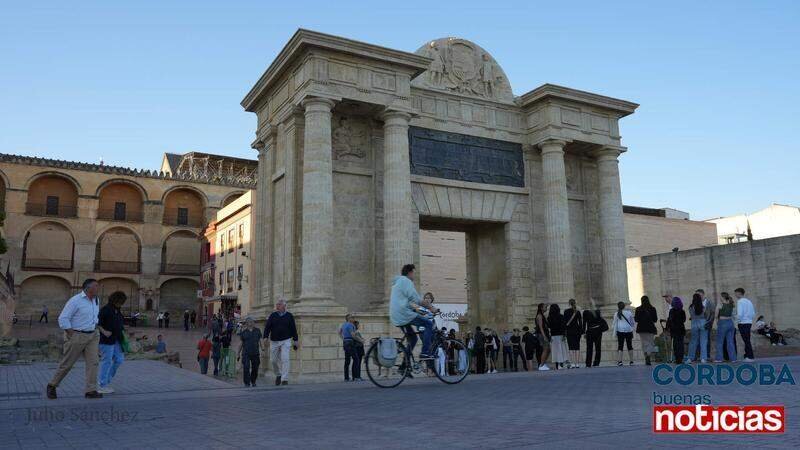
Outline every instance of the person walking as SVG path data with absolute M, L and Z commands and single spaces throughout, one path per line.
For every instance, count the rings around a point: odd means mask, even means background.
M 546 363 L 548 358 L 550 355 L 550 338 L 551 340 L 550 330 L 547 318 L 545 315 L 546 304 L 540 302 L 537 307 L 537 312 L 535 318 L 535 329 L 540 345 L 539 349 L 542 353 L 537 353 L 537 359 L 539 363 L 538 370 L 542 371 L 546 371 L 550 370 Z
M 482 374 L 486 373 L 486 337 L 482 330 L 480 326 L 477 326 L 474 337 L 474 352 L 476 356 L 476 371 L 478 374 Z
M 608 324 L 602 317 L 598 307 L 593 310 L 589 309 L 583 311 L 583 323 L 585 327 L 586 345 L 587 346 L 585 363 L 587 368 L 599 366 L 601 358 L 601 352 L 602 336 L 604 332 L 608 330 Z
M 189 326 L 190 316 L 189 309 L 185 310 L 183 316 L 184 330 L 187 331 L 189 330 Z
M 648 296 L 641 296 L 641 305 L 635 309 L 634 319 L 636 323 L 636 332 L 639 336 L 642 344 L 642 348 L 645 358 L 645 365 L 651 365 L 651 357 L 656 352 L 654 339 L 657 332 L 656 324 L 658 321 L 657 311 L 651 304 Z
M 99 306 L 97 297 L 98 283 L 95 279 L 87 279 L 83 282 L 81 292 L 69 299 L 60 313 L 58 320 L 59 326 L 65 333 L 64 353 L 57 369 L 52 378 L 45 388 L 48 399 L 57 399 L 57 387 L 72 368 L 75 363 L 82 355 L 85 361 L 85 398 L 102 398 L 102 394 L 97 391 L 98 367 L 99 337 L 96 327 L 98 322 Z
M 275 310 L 267 319 L 264 330 L 263 339 L 270 339 L 270 357 L 272 364 L 274 373 L 276 374 L 275 385 L 288 385 L 288 379 L 290 368 L 290 349 L 293 348 L 296 352 L 298 338 L 295 321 L 293 315 L 286 310 L 286 299 L 280 298 L 276 303 Z
M 49 310 L 47 305 L 43 305 L 42 308 L 41 314 L 39 319 L 39 323 L 41 323 L 44 319 L 45 324 L 48 324 L 48 316 Z
M 682 301 L 679 297 L 673 297 L 670 302 L 670 308 L 667 321 L 666 328 L 672 338 L 673 354 L 675 364 L 682 364 L 684 355 L 684 342 L 686 331 L 685 325 L 686 317 Z
M 548 321 L 550 332 L 551 357 L 554 364 L 555 369 L 564 368 L 567 357 L 566 352 L 566 346 L 564 340 L 566 330 L 564 318 L 560 311 L 560 307 L 554 303 L 549 305 Z
M 365 349 L 365 344 L 366 342 L 360 331 L 360 326 L 359 321 L 355 320 L 353 322 L 355 329 L 352 334 L 355 346 L 355 358 L 353 362 L 353 381 L 364 381 L 361 377 L 361 366 L 364 359 Z
M 634 326 L 634 320 L 633 315 L 629 310 L 625 309 L 625 302 L 617 302 L 618 310 L 613 318 L 611 330 L 616 333 L 618 344 L 618 360 L 617 365 L 622 367 L 623 346 L 627 345 L 628 354 L 629 354 L 630 365 L 634 364 L 632 341 Z
M 689 309 L 691 324 L 691 334 L 688 352 L 687 363 L 691 363 L 693 358 L 695 358 L 698 350 L 700 354 L 700 361 L 703 363 L 707 362 L 708 357 L 707 352 L 708 330 L 706 328 L 705 309 L 703 305 L 703 299 L 700 293 L 694 293 Z
M 576 299 L 569 299 L 569 308 L 565 309 L 563 316 L 565 321 L 567 345 L 569 351 L 568 368 L 579 368 L 580 354 L 580 340 L 584 330 L 584 326 L 580 310 L 577 307 Z
M 738 288 L 733 292 L 737 299 L 736 306 L 736 314 L 738 325 L 738 329 L 745 347 L 744 352 L 745 356 L 744 361 L 749 362 L 755 361 L 751 341 L 751 331 L 753 320 L 755 316 L 755 312 L 753 304 L 749 299 L 745 297 L 745 290 L 742 288 Z
M 345 315 L 345 321 L 339 328 L 338 333 L 342 341 L 345 359 L 344 360 L 344 381 L 349 382 L 351 378 L 351 371 L 352 373 L 352 378 L 355 382 L 356 376 L 356 369 L 355 365 L 356 361 L 355 348 L 355 342 L 353 335 L 355 329 L 353 316 L 350 314 Z M 352 361 L 353 367 L 351 368 L 351 363 Z
M 101 357 L 99 365 L 98 392 L 102 394 L 109 394 L 115 392 L 110 384 L 119 367 L 124 361 L 124 355 L 121 344 L 123 338 L 124 318 L 121 309 L 127 298 L 123 292 L 117 291 L 109 296 L 107 304 L 100 309 L 98 314 L 99 346 Z
M 159 312 L 157 315 L 158 328 L 160 329 L 163 328 L 164 322 L 164 314 L 163 312 Z
M 235 367 L 236 369 L 235 359 L 232 354 L 230 348 L 232 341 L 232 330 L 227 330 L 222 332 L 220 337 L 221 349 L 221 355 L 222 367 L 221 374 L 222 376 L 231 378 L 235 377 Z
M 196 326 L 197 315 L 196 311 L 192 310 L 190 313 L 190 320 L 191 328 L 195 330 Z
M 733 321 L 734 311 L 734 301 L 727 292 L 722 292 L 720 295 L 722 299 L 718 314 L 716 342 L 716 353 L 715 362 L 722 362 L 724 359 L 724 350 L 727 350 L 728 358 L 730 362 L 736 362 L 736 351 L 734 345 L 734 331 L 735 329 Z
M 207 374 L 209 360 L 212 347 L 212 342 L 207 338 L 209 338 L 208 334 L 205 334 L 198 343 L 197 346 L 198 353 L 197 357 L 200 367 L 200 371 L 203 375 Z
M 256 383 L 260 361 L 260 348 L 262 344 L 262 331 L 254 327 L 254 319 L 249 316 L 245 318 L 245 324 L 243 329 L 239 334 L 241 343 L 238 352 L 237 360 L 241 359 L 242 363 L 243 381 L 245 386 L 249 386 L 256 387 Z
M 214 365 L 214 369 L 213 374 L 215 377 L 219 375 L 220 369 L 221 352 L 222 348 L 221 342 L 221 338 L 219 334 L 213 334 L 211 339 L 212 343 L 212 348 L 211 357 L 213 361 Z

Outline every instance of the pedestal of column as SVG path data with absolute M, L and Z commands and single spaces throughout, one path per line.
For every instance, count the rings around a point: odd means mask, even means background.
M 598 169 L 599 225 L 600 229 L 603 275 L 603 304 L 607 306 L 614 305 L 620 301 L 630 303 L 628 292 L 627 279 L 626 253 L 624 229 L 624 220 L 622 203 L 618 162 L 618 156 L 627 149 L 623 147 L 604 147 L 593 153 L 596 159 Z
M 313 97 L 305 99 L 302 103 L 305 118 L 303 159 L 302 226 L 302 263 L 301 294 L 299 303 L 293 306 L 293 310 L 314 311 L 325 311 L 326 306 L 333 305 L 333 213 L 332 154 L 331 131 L 331 110 L 335 103 L 329 99 Z
M 395 276 L 400 275 L 403 265 L 413 263 L 413 236 L 411 210 L 412 205 L 408 132 L 410 113 L 389 110 L 382 115 L 384 122 L 384 172 L 383 176 L 384 238 L 384 268 L 385 280 L 384 284 L 385 300 L 390 299 L 391 283 Z
M 549 301 L 565 305 L 569 299 L 574 297 L 574 279 L 572 259 L 568 199 L 564 158 L 564 151 L 565 141 L 550 139 L 540 144 L 542 159 L 542 173 L 545 232 L 547 280 Z

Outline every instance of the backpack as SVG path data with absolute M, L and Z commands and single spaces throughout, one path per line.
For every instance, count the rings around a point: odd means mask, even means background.
M 397 343 L 394 338 L 381 338 L 378 342 L 378 349 L 376 357 L 378 365 L 389 368 L 394 367 L 398 354 Z

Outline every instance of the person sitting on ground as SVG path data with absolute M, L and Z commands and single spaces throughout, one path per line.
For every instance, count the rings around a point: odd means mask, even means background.
M 766 324 L 764 320 L 764 316 L 760 315 L 756 320 L 754 326 L 756 333 L 762 335 L 766 335 Z
M 776 346 L 774 345 L 779 345 L 783 346 L 787 345 L 783 334 L 779 333 L 775 325 L 775 323 L 771 321 L 768 326 L 765 327 L 766 332 L 765 336 L 766 336 L 770 339 L 771 345 Z
M 159 334 L 157 337 L 156 352 L 157 353 L 166 353 L 166 343 L 163 339 L 163 336 Z

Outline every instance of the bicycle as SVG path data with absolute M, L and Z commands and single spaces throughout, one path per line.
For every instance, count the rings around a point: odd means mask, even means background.
M 393 388 L 402 383 L 405 379 L 424 372 L 432 371 L 439 380 L 447 384 L 457 384 L 464 380 L 469 373 L 470 363 L 467 348 L 462 341 L 450 338 L 440 330 L 436 328 L 431 346 L 432 357 L 421 358 L 417 360 L 413 354 L 406 347 L 408 336 L 405 331 L 403 338 L 394 338 L 397 348 L 397 355 L 388 367 L 379 363 L 380 338 L 372 338 L 370 347 L 365 356 L 365 362 L 367 374 L 372 383 L 381 388 Z M 418 330 L 414 333 L 421 336 L 422 332 Z

